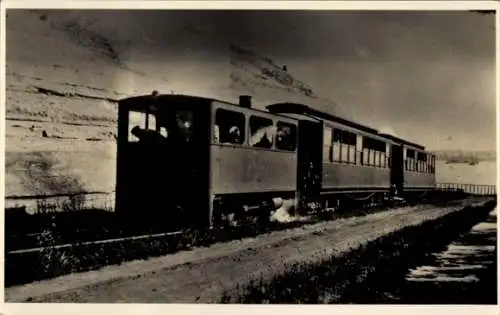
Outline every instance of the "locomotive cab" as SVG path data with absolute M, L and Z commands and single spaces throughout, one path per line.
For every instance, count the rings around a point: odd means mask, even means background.
M 124 99 L 119 102 L 118 115 L 117 170 L 116 195 L 116 212 L 135 222 L 148 221 L 164 226 L 184 227 L 190 225 L 202 225 L 206 220 L 201 212 L 205 201 L 198 197 L 206 194 L 208 183 L 208 170 L 207 161 L 209 142 L 207 134 L 209 126 L 209 100 L 179 95 L 160 95 L 154 94 L 150 96 L 141 96 Z M 196 208 L 200 212 L 195 214 Z

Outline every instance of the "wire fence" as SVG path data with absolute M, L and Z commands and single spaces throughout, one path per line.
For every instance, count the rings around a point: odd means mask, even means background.
M 115 192 L 81 192 L 79 193 L 48 195 L 13 197 L 6 197 L 5 202 L 5 208 L 10 209 L 17 209 L 21 208 L 29 214 L 41 213 L 74 211 L 86 209 L 97 209 L 110 211 L 114 211 L 115 199 Z
M 437 183 L 436 187 L 440 190 L 445 190 L 452 191 L 463 190 L 464 193 L 475 195 L 493 196 L 496 195 L 496 185 L 483 185 L 473 184 L 451 183 Z

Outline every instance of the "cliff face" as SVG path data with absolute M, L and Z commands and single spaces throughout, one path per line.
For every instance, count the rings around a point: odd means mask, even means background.
M 286 101 L 303 102 L 346 117 L 350 116 L 329 101 L 315 95 L 313 88 L 293 76 L 293 72 L 283 71 L 283 66 L 242 46 L 236 41 L 220 42 L 217 54 L 209 57 L 203 53 L 205 43 L 210 40 L 210 31 L 191 23 L 184 25 L 173 25 L 169 40 L 182 42 L 171 49 L 158 46 L 158 42 L 148 36 L 138 23 L 124 19 L 119 27 L 103 14 L 98 15 L 93 11 L 70 11 L 8 10 L 6 25 L 7 30 L 6 159 L 6 196 L 18 196 L 67 193 L 79 191 L 113 191 L 115 178 L 115 158 L 116 100 L 128 96 L 157 91 L 200 95 L 236 102 L 239 94 L 251 94 L 254 98 L 255 106 L 261 108 L 269 103 Z

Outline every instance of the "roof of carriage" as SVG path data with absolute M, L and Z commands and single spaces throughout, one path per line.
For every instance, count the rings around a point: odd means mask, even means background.
M 375 129 L 329 113 L 324 111 L 319 110 L 304 104 L 286 102 L 267 105 L 266 109 L 273 113 L 278 113 L 285 114 L 283 113 L 293 114 L 316 117 L 325 120 L 334 122 L 372 134 L 385 138 L 397 143 L 414 147 L 421 150 L 425 150 L 425 147 L 419 144 L 405 140 L 401 138 L 385 133 L 381 133 Z

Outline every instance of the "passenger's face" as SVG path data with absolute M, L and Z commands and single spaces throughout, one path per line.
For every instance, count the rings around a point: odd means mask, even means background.
M 190 130 L 189 129 L 191 128 L 191 123 L 188 121 L 178 120 L 178 125 L 180 129 Z
M 177 119 L 177 125 L 180 132 L 182 136 L 186 138 L 186 140 L 190 140 L 192 133 L 192 125 L 190 121 L 186 121 L 181 119 Z

